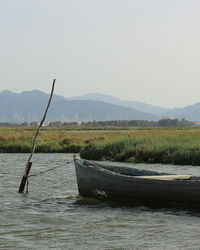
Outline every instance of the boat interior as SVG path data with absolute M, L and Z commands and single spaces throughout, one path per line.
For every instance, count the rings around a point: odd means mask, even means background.
M 167 173 L 163 172 L 159 172 L 147 170 L 142 170 L 135 168 L 130 167 L 114 166 L 106 165 L 84 160 L 84 164 L 88 166 L 97 166 L 105 169 L 122 175 L 126 175 L 133 176 L 137 178 L 149 179 L 168 180 L 199 180 L 200 182 L 200 177 L 196 176 L 188 175 L 182 175 Z

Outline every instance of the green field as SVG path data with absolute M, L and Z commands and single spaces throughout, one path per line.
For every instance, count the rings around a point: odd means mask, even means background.
M 106 160 L 128 162 L 130 162 L 164 163 L 186 165 L 200 165 L 200 128 L 197 127 L 193 128 L 127 128 L 129 129 L 118 127 L 93 127 L 85 129 L 84 127 L 67 127 L 65 128 L 42 128 L 37 140 L 36 152 L 51 153 L 80 153 L 81 157 L 88 159 L 99 160 Z M 36 130 L 35 128 L 27 127 L 0 127 L 0 153 L 29 153 L 31 150 L 33 138 Z

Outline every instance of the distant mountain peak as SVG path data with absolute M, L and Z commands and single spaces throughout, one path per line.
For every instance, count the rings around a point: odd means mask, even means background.
M 182 108 L 176 108 L 172 109 L 164 114 L 164 116 L 171 118 L 177 118 L 181 119 L 184 118 L 188 120 L 196 122 L 200 121 L 200 102 L 198 102 L 192 105 L 189 105 Z
M 109 95 L 98 93 L 90 93 L 80 96 L 72 97 L 68 99 L 81 100 L 89 100 L 102 101 L 109 102 L 113 103 L 110 101 L 117 101 L 121 100 L 117 98 Z
M 36 89 L 28 91 L 23 91 L 22 94 L 27 94 L 25 95 L 30 94 L 33 95 L 31 94 L 38 95 L 46 95 L 48 94 L 44 92 Z
M 115 103 L 109 103 L 105 101 L 101 100 L 90 100 L 86 97 L 85 99 L 81 100 L 75 100 L 63 97 L 58 95 L 53 95 L 53 102 L 47 116 L 47 121 L 90 121 L 97 120 L 95 121 L 116 120 L 156 120 L 159 118 L 157 116 L 146 112 L 142 112 L 138 111 L 131 107 L 120 106 L 117 102 Z M 48 95 L 50 95 L 38 90 L 32 90 L 30 91 L 23 91 L 22 93 L 4 94 L 0 95 L 0 121 L 5 122 L 14 122 L 18 123 L 26 121 L 38 121 L 42 115 L 43 110 L 47 103 Z M 9 92 L 5 91 L 2 93 L 11 93 Z
M 82 96 L 78 96 L 69 98 L 71 100 L 87 100 L 100 101 L 117 105 L 125 107 L 128 107 L 136 110 L 142 112 L 150 113 L 156 115 L 161 115 L 165 112 L 169 111 L 170 109 L 168 108 L 160 107 L 148 104 L 143 102 L 137 101 L 132 101 L 124 100 L 108 95 L 97 93 L 90 93 Z
M 9 90 L 2 90 L 4 91 L 0 92 L 1 95 L 11 95 L 16 94 L 16 93 Z

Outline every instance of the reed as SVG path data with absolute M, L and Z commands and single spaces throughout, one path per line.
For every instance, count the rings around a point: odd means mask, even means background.
M 76 153 L 80 152 L 81 157 L 94 160 L 107 160 L 133 162 L 162 163 L 166 163 L 186 165 L 200 165 L 200 131 L 198 127 L 196 130 L 186 129 L 170 129 L 168 128 L 164 129 L 156 128 L 138 129 L 134 128 L 127 130 L 105 130 L 106 128 L 96 131 L 91 128 L 87 131 L 83 130 L 79 127 L 79 131 L 71 130 L 66 131 L 66 128 L 48 128 L 42 128 L 37 141 L 36 152 L 47 153 Z M 0 127 L 0 153 L 30 153 L 33 137 L 35 132 L 35 128 L 9 127 Z
M 133 135 L 128 138 L 119 139 L 118 141 L 106 143 L 94 143 L 87 146 L 81 150 L 81 157 L 89 159 L 104 160 L 122 161 L 131 162 L 137 162 L 174 164 L 183 165 L 200 165 L 200 133 L 196 131 L 191 132 L 181 131 L 159 131 L 155 130 L 150 133 L 143 132 L 137 133 Z

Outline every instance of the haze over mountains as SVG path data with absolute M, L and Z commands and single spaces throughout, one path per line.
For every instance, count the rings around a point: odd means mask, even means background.
M 145 102 L 134 101 L 130 101 L 122 100 L 112 96 L 96 93 L 90 93 L 92 94 L 88 94 L 81 96 L 69 98 L 69 99 L 76 100 L 91 100 L 100 101 L 113 104 L 122 106 L 126 107 L 130 107 L 138 111 L 143 112 L 151 113 L 157 115 L 161 115 L 165 112 L 169 111 L 170 110 L 169 108 L 165 108 L 159 107 L 144 103 Z
M 130 101 L 125 101 L 111 96 L 99 94 L 90 94 L 77 97 L 66 98 L 58 95 L 54 95 L 52 101 L 46 121 L 61 121 L 65 122 L 70 121 L 90 121 L 97 120 L 95 121 L 118 120 L 150 120 L 155 121 L 164 118 L 184 118 L 193 121 L 200 121 L 200 103 L 182 108 L 175 109 L 171 109 L 150 105 L 142 102 Z M 20 93 L 16 93 L 6 90 L 0 92 L 0 122 L 11 122 L 20 123 L 25 121 L 29 122 L 34 121 L 39 121 L 43 115 L 43 113 L 50 95 L 38 90 L 26 91 Z

